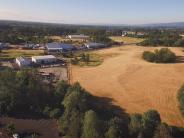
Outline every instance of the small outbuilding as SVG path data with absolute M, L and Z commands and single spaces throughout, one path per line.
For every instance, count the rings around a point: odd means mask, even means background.
M 38 64 L 49 64 L 54 63 L 58 60 L 57 59 L 55 56 L 51 55 L 46 55 L 44 56 L 33 56 L 32 58 L 32 62 Z
M 104 44 L 100 43 L 87 43 L 86 45 L 85 43 L 86 48 L 91 49 L 95 49 L 108 47 Z
M 31 61 L 29 59 L 22 57 L 17 57 L 15 61 L 18 66 L 21 67 L 27 67 L 31 65 Z

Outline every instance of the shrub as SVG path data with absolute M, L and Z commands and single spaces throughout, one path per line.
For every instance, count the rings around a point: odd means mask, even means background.
M 156 51 L 152 52 L 147 51 L 143 52 L 143 57 L 142 55 L 143 59 L 144 59 L 149 62 L 162 63 L 174 63 L 176 61 L 176 57 L 175 53 L 174 53 L 167 48 L 163 48 L 159 50 L 154 50 Z

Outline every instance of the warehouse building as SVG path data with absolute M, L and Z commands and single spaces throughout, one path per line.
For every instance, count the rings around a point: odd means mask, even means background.
M 101 43 L 88 43 L 84 45 L 86 46 L 85 47 L 89 49 L 93 49 L 104 48 L 106 47 L 106 45 Z
M 67 52 L 72 51 L 77 49 L 72 45 L 70 44 L 59 43 L 55 42 L 53 43 L 48 43 L 46 46 L 47 51 L 50 52 Z
M 81 34 L 79 35 L 68 35 L 68 38 L 71 39 L 78 39 L 85 40 L 89 39 L 89 36 L 88 36 Z
M 36 64 L 49 64 L 54 63 L 58 60 L 57 59 L 55 56 L 51 55 L 46 55 L 44 56 L 33 56 L 32 58 L 32 62 Z

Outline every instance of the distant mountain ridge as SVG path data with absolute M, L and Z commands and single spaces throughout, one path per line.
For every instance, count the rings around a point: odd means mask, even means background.
M 101 26 L 102 28 L 102 26 L 106 27 L 104 26 L 113 27 L 120 27 L 118 28 L 125 27 L 144 27 L 159 28 L 180 28 L 184 29 L 184 22 L 178 22 L 164 23 L 160 23 L 144 24 L 136 24 L 132 25 L 126 24 L 71 24 L 55 23 L 51 23 L 47 22 L 49 23 L 43 22 L 37 22 L 31 21 L 33 22 L 27 21 L 23 21 L 7 20 L 0 20 L 0 25 L 3 24 L 12 24 L 17 25 L 26 24 L 30 25 L 31 24 L 48 25 L 54 25 L 61 26 L 59 25 L 72 26 Z

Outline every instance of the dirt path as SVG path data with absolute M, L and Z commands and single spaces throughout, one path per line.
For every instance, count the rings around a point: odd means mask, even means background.
M 142 113 L 149 109 L 155 109 L 159 111 L 163 120 L 171 125 L 184 126 L 184 120 L 182 118 L 178 109 L 178 102 L 176 98 L 177 91 L 181 86 L 184 82 L 184 63 L 170 64 L 154 64 L 146 62 L 141 59 L 141 55 L 144 50 L 154 50 L 154 48 L 148 48 L 132 46 L 127 46 L 120 48 L 115 48 L 104 50 L 98 51 L 99 54 L 104 54 L 117 53 L 117 55 L 111 58 L 107 58 L 101 66 L 90 68 L 85 68 L 73 67 L 73 77 L 74 81 L 79 81 L 84 88 L 91 92 L 95 96 L 113 98 L 113 104 L 120 106 L 124 109 L 129 113 L 133 113 L 138 112 Z M 184 56 L 184 54 L 181 49 L 177 48 L 171 48 L 179 56 Z

